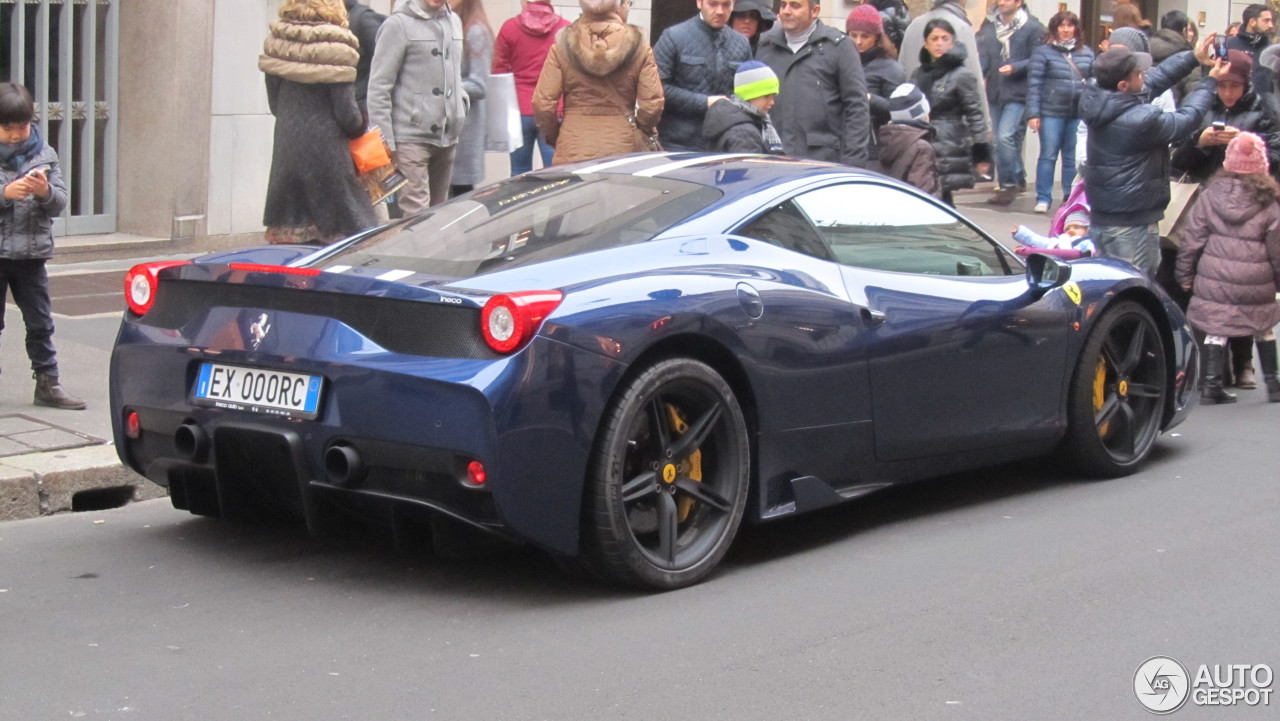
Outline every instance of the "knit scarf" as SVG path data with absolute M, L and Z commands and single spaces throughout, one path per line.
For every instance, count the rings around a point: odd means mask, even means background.
M 1066 41 L 1056 40 L 1051 42 L 1050 45 L 1069 52 L 1073 51 L 1077 44 L 1077 40 L 1073 38 Z
M 15 144 L 0 143 L 0 165 L 14 172 L 21 170 L 29 159 L 40 153 L 44 146 L 38 126 L 32 122 L 29 138 L 19 143 Z
M 1006 24 L 1002 15 L 997 13 L 994 18 L 996 29 L 996 36 L 1001 46 L 1000 57 L 1003 62 L 1010 59 L 1010 49 L 1009 44 L 1012 36 L 1028 19 L 1029 15 L 1024 8 L 1019 8 L 1011 20 Z

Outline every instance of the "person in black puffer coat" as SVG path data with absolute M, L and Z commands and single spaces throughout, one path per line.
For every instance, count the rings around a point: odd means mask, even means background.
M 901 47 L 905 32 L 909 26 L 912 19 L 910 13 L 903 0 L 866 0 L 869 4 L 877 9 L 881 18 L 884 34 L 894 46 L 895 54 Z
M 920 52 L 921 67 L 913 74 L 912 82 L 925 94 L 931 108 L 931 122 L 936 131 L 935 149 L 937 153 L 943 201 L 952 204 L 952 190 L 974 187 L 974 162 L 987 162 L 989 158 L 989 134 L 983 111 L 979 78 L 964 66 L 967 54 L 964 46 L 955 44 L 955 31 L 948 21 L 936 18 L 924 26 L 925 45 Z
M 876 169 L 879 158 L 879 147 L 878 132 L 889 120 L 889 99 L 894 90 L 906 80 L 905 71 L 896 58 L 897 50 L 885 33 L 881 16 L 872 5 L 865 4 L 855 7 L 846 19 L 846 32 L 858 50 L 868 91 L 872 136 L 868 145 L 869 167 Z
M 1040 153 L 1037 164 L 1036 181 L 1036 208 L 1047 210 L 1052 202 L 1054 171 L 1060 154 L 1062 159 L 1061 183 L 1064 202 L 1070 192 L 1076 173 L 1076 140 L 1080 119 L 1078 105 L 1091 70 L 1094 54 L 1081 38 L 1079 18 L 1072 12 L 1060 12 L 1050 18 L 1046 43 L 1033 50 L 1028 74 L 1027 113 L 1029 128 L 1040 135 Z
M 1214 67 L 1200 88 L 1190 94 L 1176 112 L 1166 113 L 1143 100 L 1147 84 L 1152 93 L 1161 93 L 1194 69 L 1196 60 L 1189 52 L 1175 55 L 1157 68 L 1149 70 L 1150 55 L 1133 52 L 1124 45 L 1115 44 L 1093 62 L 1093 82 L 1086 88 L 1080 103 L 1081 117 L 1088 126 L 1088 163 L 1083 169 L 1088 197 L 1092 207 L 1092 236 L 1101 253 L 1127 260 L 1154 279 L 1160 260 L 1158 227 L 1170 198 L 1170 166 L 1168 146 L 1197 129 L 1216 92 L 1218 78 L 1227 71 L 1225 61 Z M 1181 72 L 1165 73 L 1167 66 Z

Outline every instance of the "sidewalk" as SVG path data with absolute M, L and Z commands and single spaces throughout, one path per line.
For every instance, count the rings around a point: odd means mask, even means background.
M 123 304 L 123 272 L 136 263 L 182 256 L 155 256 L 165 246 L 140 241 L 135 247 L 147 257 L 121 257 L 121 236 L 80 237 L 66 243 L 68 250 L 48 266 L 52 282 L 74 282 L 74 276 L 117 272 L 121 275 L 118 290 L 104 289 L 101 313 L 90 317 L 55 315 L 61 379 L 68 391 L 89 401 L 86 411 L 66 411 L 32 405 L 33 383 L 22 339 L 23 325 L 19 310 L 8 302 L 4 318 L 7 331 L 0 339 L 0 481 L 0 522 L 62 512 L 111 508 L 128 502 L 165 496 L 165 490 L 120 465 L 112 442 L 108 403 L 108 366 L 116 324 L 103 318 L 118 318 Z M 959 210 L 1001 240 L 1006 240 L 1011 226 L 1020 223 L 1046 233 L 1051 215 L 1031 213 L 1035 193 L 1025 193 L 1007 208 L 984 204 L 991 192 L 990 183 L 955 195 Z

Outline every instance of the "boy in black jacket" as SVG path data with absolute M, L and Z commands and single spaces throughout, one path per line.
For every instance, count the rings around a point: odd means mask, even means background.
M 749 61 L 742 64 L 735 75 L 734 94 L 714 103 L 708 110 L 703 123 L 703 135 L 709 150 L 715 152 L 735 152 L 781 154 L 783 150 L 780 138 L 771 122 L 769 114 L 779 89 L 779 82 L 775 73 L 763 62 Z

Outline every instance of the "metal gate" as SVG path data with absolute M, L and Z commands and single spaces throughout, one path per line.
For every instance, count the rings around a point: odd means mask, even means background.
M 58 152 L 69 191 L 69 202 L 65 212 L 55 223 L 55 234 L 72 235 L 115 232 L 116 224 L 116 147 L 118 84 L 118 2 L 114 0 L 0 0 L 0 79 L 24 84 L 35 98 L 38 124 L 43 137 Z

